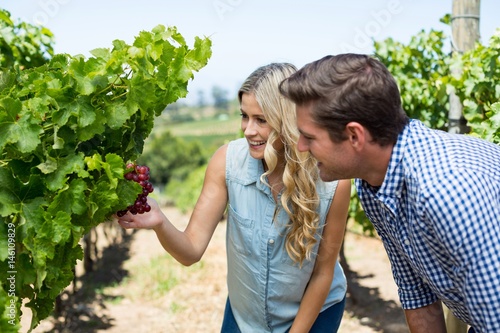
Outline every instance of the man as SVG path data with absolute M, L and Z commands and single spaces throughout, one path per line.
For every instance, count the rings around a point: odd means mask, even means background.
M 372 222 L 383 242 L 390 259 L 401 302 L 411 332 L 446 332 L 441 301 L 459 318 L 471 326 L 470 332 L 500 332 L 500 146 L 466 135 L 454 135 L 427 128 L 419 120 L 410 120 L 402 109 L 399 91 L 395 80 L 382 63 L 367 55 L 345 54 L 323 58 L 305 66 L 281 84 L 280 90 L 283 95 L 296 103 L 297 121 L 300 134 L 299 149 L 310 152 L 318 161 L 321 178 L 326 181 L 356 177 L 356 187 L 366 215 Z

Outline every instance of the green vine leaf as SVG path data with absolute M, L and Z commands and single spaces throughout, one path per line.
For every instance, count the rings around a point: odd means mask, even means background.
M 90 58 L 59 54 L 39 65 L 21 68 L 8 58 L 0 56 L 0 62 L 9 60 L 10 68 L 0 71 L 0 232 L 7 226 L 14 226 L 16 247 L 15 262 L 18 272 L 23 272 L 16 282 L 16 309 L 20 309 L 23 298 L 28 298 L 27 306 L 33 311 L 32 329 L 52 312 L 55 298 L 73 279 L 73 268 L 83 253 L 78 241 L 93 227 L 109 220 L 113 214 L 133 203 L 142 189 L 139 184 L 124 179 L 125 162 L 136 160 L 142 153 L 144 144 L 154 125 L 154 119 L 161 114 L 168 104 L 186 96 L 188 83 L 194 78 L 194 73 L 206 65 L 211 54 L 211 40 L 196 38 L 193 47 L 189 47 L 176 28 L 159 25 L 151 31 L 141 31 L 131 46 L 120 40 L 113 41 L 112 48 L 92 49 Z M 4 309 L 10 300 L 4 278 L 0 284 L 0 310 L 4 315 L 0 320 L 0 328 L 8 322 Z M 0 238 L 0 268 L 7 268 L 9 257 L 8 239 Z M 7 34 L 15 33 L 10 23 L 0 9 L 0 22 L 8 25 Z M 42 30 L 45 37 L 49 32 Z

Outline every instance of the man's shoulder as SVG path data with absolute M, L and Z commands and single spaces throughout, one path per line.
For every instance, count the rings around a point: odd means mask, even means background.
M 491 173 L 500 176 L 500 146 L 494 144 L 483 139 L 466 134 L 454 134 L 435 129 L 431 129 L 418 120 L 413 120 L 408 125 L 408 129 L 405 129 L 406 140 L 404 150 L 404 164 L 413 168 L 420 170 L 427 168 L 439 170 L 449 173 L 455 171 L 474 170 L 477 172 Z

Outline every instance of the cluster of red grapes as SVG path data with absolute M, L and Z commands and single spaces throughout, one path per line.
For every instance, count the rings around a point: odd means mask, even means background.
M 154 189 L 152 183 L 149 182 L 150 175 L 149 177 L 150 170 L 148 166 L 142 165 L 137 165 L 134 163 L 128 163 L 126 167 L 129 171 L 124 175 L 125 179 L 134 181 L 140 184 L 143 188 L 142 193 L 138 194 L 137 198 L 133 204 L 127 207 L 127 209 L 118 211 L 117 216 L 121 217 L 125 215 L 128 211 L 134 215 L 138 214 L 142 214 L 151 210 L 151 208 L 147 202 L 147 197 L 149 193 L 153 192 Z

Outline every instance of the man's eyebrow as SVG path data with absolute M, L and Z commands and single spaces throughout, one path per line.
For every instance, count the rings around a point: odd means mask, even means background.
M 310 138 L 314 137 L 313 135 L 303 131 L 303 130 L 299 128 L 298 130 L 300 134 L 306 137 Z

